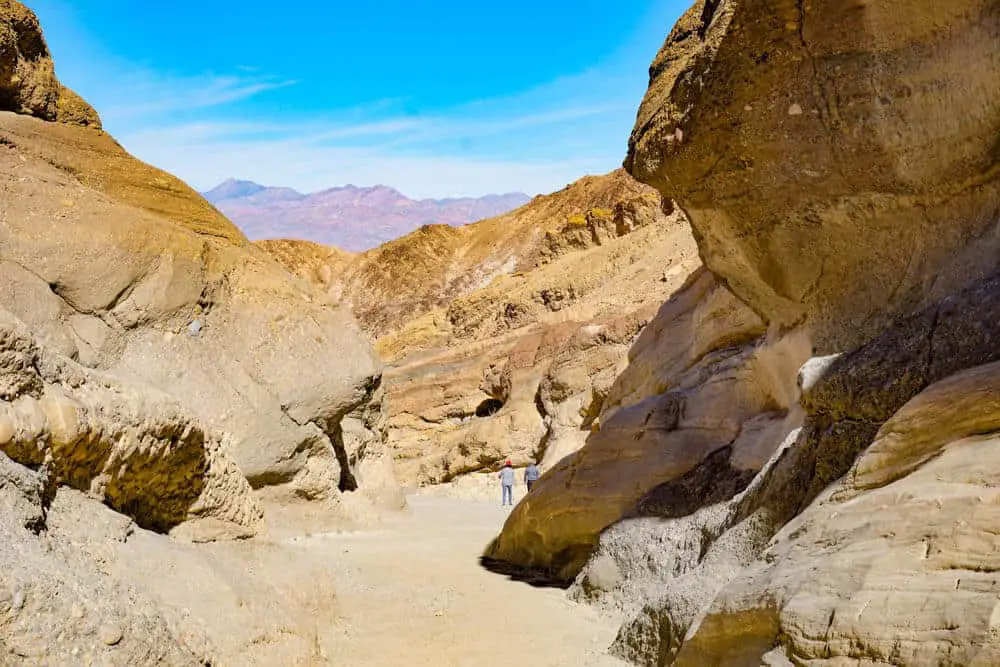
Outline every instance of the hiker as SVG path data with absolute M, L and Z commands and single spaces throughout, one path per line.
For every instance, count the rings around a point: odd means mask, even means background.
M 502 491 L 502 505 L 513 504 L 513 493 L 512 489 L 515 477 L 512 462 L 508 459 L 501 470 L 498 474 L 501 483 Z
M 536 464 L 533 460 L 524 471 L 524 481 L 528 492 L 530 492 L 534 483 L 540 478 L 541 474 Z

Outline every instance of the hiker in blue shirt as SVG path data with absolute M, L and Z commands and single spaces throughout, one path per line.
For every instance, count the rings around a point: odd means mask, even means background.
M 541 474 L 535 462 L 533 460 L 524 471 L 524 481 L 528 492 L 530 492 L 535 482 L 540 478 Z
M 513 494 L 512 489 L 515 477 L 512 462 L 508 459 L 501 470 L 498 474 L 501 483 L 502 491 L 502 505 L 513 505 Z

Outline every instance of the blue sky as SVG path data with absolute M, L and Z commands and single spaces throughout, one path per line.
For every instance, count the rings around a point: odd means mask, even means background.
M 172 0 L 169 4 L 134 0 L 26 0 L 40 17 L 61 79 L 96 106 L 110 132 L 134 154 L 181 177 L 203 190 L 230 176 L 310 191 L 347 183 L 392 185 L 412 197 L 438 197 L 521 190 L 530 194 L 553 191 L 587 173 L 602 173 L 618 167 L 647 81 L 647 67 L 688 0 L 578 0 L 571 2 L 512 0 L 502 3 L 402 0 L 257 2 Z

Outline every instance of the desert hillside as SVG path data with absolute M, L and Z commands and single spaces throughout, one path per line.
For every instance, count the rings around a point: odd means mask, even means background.
M 261 242 L 262 247 L 304 278 L 318 280 L 330 289 L 331 295 L 351 305 L 363 328 L 375 339 L 394 332 L 414 318 L 488 284 L 498 276 L 528 271 L 571 249 L 594 245 L 591 217 L 610 218 L 616 205 L 630 202 L 636 212 L 624 211 L 622 215 L 645 216 L 661 200 L 655 191 L 639 184 L 621 169 L 605 176 L 587 176 L 555 193 L 538 197 L 512 212 L 466 226 L 429 225 L 362 254 L 349 254 L 334 248 L 321 250 L 330 257 L 324 260 L 317 256 L 318 247 L 293 241 Z M 298 252 L 306 253 L 302 260 L 295 260 Z
M 401 482 L 421 485 L 446 482 L 466 473 L 496 469 L 508 457 L 520 466 L 535 458 L 545 469 L 579 447 L 594 424 L 611 383 L 626 365 L 629 346 L 663 301 L 700 265 L 686 219 L 655 193 L 620 170 L 603 176 L 587 177 L 508 214 L 463 227 L 431 226 L 357 256 L 301 242 L 277 241 L 259 244 L 294 271 L 328 289 L 331 295 L 350 304 L 388 366 L 384 377 L 389 400 L 389 436 Z

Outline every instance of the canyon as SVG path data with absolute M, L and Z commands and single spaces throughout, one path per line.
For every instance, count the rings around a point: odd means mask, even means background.
M 366 253 L 353 255 L 299 241 L 265 241 L 258 244 L 287 267 L 351 308 L 387 366 L 383 381 L 390 397 L 387 429 L 399 480 L 408 487 L 442 483 L 470 473 L 492 470 L 508 458 L 520 467 L 535 459 L 547 467 L 580 447 L 593 426 L 611 383 L 626 365 L 629 345 L 666 297 L 679 288 L 700 263 L 687 221 L 657 194 L 619 170 L 606 175 L 585 178 L 510 213 L 459 228 L 431 225 Z
M 181 180 L 132 158 L 102 129 L 98 112 L 59 82 L 37 18 L 17 0 L 0 0 L 0 601 L 0 641 L 6 662 L 32 664 L 504 664 L 513 657 L 548 665 L 998 665 L 996 448 L 1000 430 L 1000 95 L 1000 7 L 993 1 L 698 0 L 671 30 L 653 63 L 621 170 L 582 179 L 511 211 L 467 225 L 432 224 L 361 253 L 297 239 L 252 240 Z M 544 476 L 510 511 L 496 506 L 495 471 L 509 458 L 517 468 L 539 460 Z

